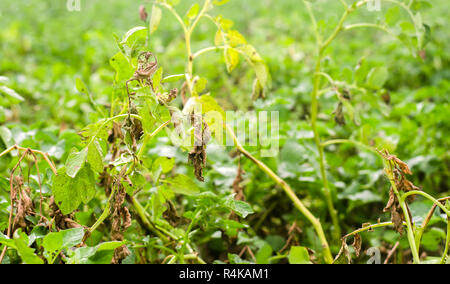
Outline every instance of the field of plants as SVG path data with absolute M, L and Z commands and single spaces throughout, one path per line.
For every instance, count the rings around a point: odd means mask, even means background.
M 347 264 L 426 264 L 450 264 L 450 60 L 449 3 L 444 0 L 152 0 L 131 1 L 41 0 L 0 0 L 0 264 Z

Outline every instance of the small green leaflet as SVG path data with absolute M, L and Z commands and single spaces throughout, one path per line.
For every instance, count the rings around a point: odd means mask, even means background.
M 308 250 L 304 247 L 296 246 L 292 246 L 290 251 L 289 254 L 288 259 L 290 264 L 312 264 L 310 260 Z

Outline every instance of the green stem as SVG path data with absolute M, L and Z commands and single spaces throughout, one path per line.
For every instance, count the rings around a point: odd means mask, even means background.
M 198 255 L 194 254 L 187 254 L 189 255 L 184 255 L 184 259 L 187 260 L 195 260 L 200 264 L 206 264 L 206 262 L 201 259 Z
M 322 56 L 322 52 L 320 50 L 316 61 L 315 74 L 313 80 L 313 91 L 311 95 L 311 125 L 314 135 L 314 140 L 318 150 L 319 156 L 319 162 L 323 185 L 323 189 L 327 205 L 332 221 L 334 228 L 333 232 L 333 236 L 336 241 L 340 239 L 341 235 L 341 231 L 338 218 L 337 213 L 335 209 L 329 187 L 328 180 L 326 173 L 324 151 L 324 149 L 321 144 L 321 139 L 317 127 L 318 105 L 318 94 L 320 83 L 320 74 Z
M 88 235 L 90 236 L 103 222 L 110 214 L 111 213 L 110 210 L 111 201 L 116 191 L 116 188 L 114 187 L 111 192 L 104 210 L 96 222 L 90 227 L 88 231 L 89 233 Z
M 228 48 L 224 46 L 212 46 L 214 47 L 210 47 L 202 49 L 196 52 L 193 56 L 194 59 L 198 57 L 203 54 L 208 53 L 206 52 L 216 51 Z
M 131 196 L 133 207 L 134 205 L 137 214 L 138 214 L 146 228 L 152 232 L 160 238 L 164 243 L 168 242 L 168 238 L 164 235 L 157 229 L 155 227 L 149 220 L 146 215 L 145 209 L 142 206 L 136 199 L 135 197 Z
M 364 227 L 354 231 L 342 237 L 342 239 L 345 239 L 353 235 L 359 234 L 359 233 L 373 229 L 383 227 L 389 226 L 393 226 L 394 225 L 393 222 L 382 222 L 384 223 L 379 223 L 367 226 Z M 406 225 L 405 221 L 403 224 Z
M 361 142 L 353 140 L 347 139 L 332 139 L 334 140 L 329 140 L 325 142 L 322 143 L 322 147 L 324 147 L 324 148 L 330 145 L 337 144 L 354 144 L 354 145 L 369 151 L 376 154 L 377 156 L 381 156 L 380 155 L 377 150 Z
M 359 23 L 357 24 L 353 24 L 345 26 L 343 29 L 346 31 L 353 29 L 362 28 L 373 28 L 381 30 L 394 37 L 398 37 L 390 31 L 385 27 L 377 24 L 369 23 Z
M 160 126 L 153 132 L 149 134 L 146 134 L 144 138 L 143 143 L 137 155 L 138 159 L 141 159 L 145 152 L 145 149 L 147 145 L 151 140 L 153 138 L 167 126 L 169 125 L 171 121 L 170 120 L 164 123 Z
M 445 264 L 448 256 L 448 254 L 450 243 L 450 217 L 447 217 L 447 233 L 445 247 L 443 254 L 443 255 L 440 262 L 441 264 Z
M 190 76 L 190 80 L 192 80 L 193 68 L 194 57 L 192 52 L 191 43 L 191 38 L 192 34 L 201 18 L 206 12 L 209 6 L 210 2 L 210 0 L 205 0 L 202 10 L 199 13 L 197 17 L 194 21 L 190 27 L 185 33 L 185 37 L 186 45 L 188 60 L 188 66 L 187 64 L 188 73 Z
M 315 230 L 322 245 L 324 252 L 324 258 L 327 263 L 332 263 L 333 261 L 332 255 L 320 221 L 312 214 L 296 195 L 290 186 L 282 179 L 273 172 L 269 167 L 246 151 L 238 140 L 235 134 L 231 128 L 227 125 L 225 125 L 226 129 L 228 133 L 232 138 L 237 149 L 241 153 L 254 163 L 283 189 L 287 195 L 291 200 L 295 206 L 312 224 Z
M 408 196 L 415 195 L 420 195 L 430 200 L 439 207 L 450 217 L 450 211 L 443 205 L 437 200 L 430 195 L 422 191 L 417 191 L 417 190 L 415 191 L 410 191 L 402 195 L 400 199 L 400 202 L 405 202 L 405 201 Z

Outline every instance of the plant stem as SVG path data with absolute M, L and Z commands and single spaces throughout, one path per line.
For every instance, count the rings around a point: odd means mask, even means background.
M 388 164 L 386 168 L 386 172 L 388 176 L 392 188 L 397 198 L 402 209 L 406 224 L 408 241 L 410 246 L 414 262 L 415 264 L 420 264 L 420 260 L 414 234 L 412 220 L 410 220 L 409 210 L 408 209 L 404 199 L 402 199 L 397 188 L 392 168 L 393 168 L 391 161 L 387 161 Z
M 379 152 L 375 149 L 361 142 L 355 140 L 345 139 L 332 139 L 334 140 L 329 140 L 325 142 L 322 143 L 322 147 L 324 147 L 324 148 L 330 145 L 337 144 L 354 144 L 354 145 L 369 151 L 374 153 L 378 155 L 376 156 L 380 156 Z
M 387 226 L 391 226 L 394 225 L 393 222 L 382 222 L 384 223 L 379 223 L 367 226 L 364 227 L 354 231 L 342 237 L 342 239 L 345 239 L 353 235 L 359 234 L 359 233 L 373 229 Z M 404 225 L 406 225 L 405 222 Z
M 104 210 L 96 222 L 88 229 L 89 234 L 86 235 L 86 238 L 94 232 L 103 222 L 110 214 L 111 201 L 116 191 L 116 189 L 117 188 L 113 187 Z
M 17 145 L 14 145 L 12 146 L 0 153 L 0 157 L 1 157 L 9 153 L 14 150 L 21 151 L 27 151 L 32 153 L 41 155 L 50 167 L 54 174 L 58 174 L 57 173 L 56 167 L 50 159 L 48 153 L 43 152 L 38 150 L 34 150 L 29 148 L 25 148 Z
M 332 198 L 329 187 L 328 180 L 326 173 L 325 164 L 324 149 L 321 144 L 321 139 L 317 128 L 318 102 L 318 94 L 320 83 L 320 78 L 321 78 L 318 74 L 320 73 L 322 56 L 322 52 L 320 50 L 316 61 L 315 74 L 313 80 L 313 91 L 311 95 L 311 125 L 314 135 L 314 140 L 318 150 L 319 156 L 319 161 L 324 193 L 327 205 L 332 221 L 334 228 L 333 232 L 333 236 L 336 241 L 340 239 L 341 235 L 341 231 L 337 214 L 333 204 Z
M 332 263 L 333 261 L 332 255 L 320 221 L 312 214 L 296 195 L 295 193 L 287 183 L 273 172 L 269 167 L 246 151 L 238 140 L 235 134 L 231 128 L 227 125 L 225 125 L 226 129 L 228 133 L 232 138 L 237 149 L 241 153 L 254 163 L 280 186 L 281 186 L 284 191 L 294 204 L 297 209 L 311 222 L 315 230 L 322 245 L 324 252 L 324 258 L 327 263 Z
M 318 98 L 321 79 L 321 63 L 325 50 L 337 36 L 342 29 L 344 23 L 351 10 L 347 7 L 338 24 L 333 32 L 323 44 L 320 44 L 318 39 L 317 51 L 317 55 L 315 67 L 315 71 L 313 77 L 313 90 L 311 96 L 311 125 L 314 135 L 314 139 L 319 155 L 319 162 L 323 185 L 324 194 L 325 196 L 327 205 L 334 229 L 333 232 L 333 236 L 335 240 L 339 240 L 341 235 L 341 230 L 338 217 L 337 212 L 334 206 L 332 197 L 329 186 L 328 178 L 326 172 L 325 164 L 326 164 L 324 152 L 324 148 L 321 143 L 321 138 L 317 128 L 318 104 Z M 316 37 L 319 38 L 317 30 L 316 31 Z
M 418 191 L 416 190 L 414 191 L 410 191 L 402 195 L 400 199 L 400 202 L 405 202 L 405 201 L 408 196 L 415 195 L 420 195 L 430 200 L 439 207 L 450 217 L 450 211 L 443 205 L 437 200 L 430 195 L 422 191 Z
M 224 49 L 226 49 L 226 47 L 224 46 L 212 46 L 214 47 L 210 47 L 202 49 L 196 52 L 193 56 L 194 59 L 203 54 L 211 51 L 216 51 Z
M 137 215 L 138 214 L 146 228 L 152 232 L 160 238 L 164 243 L 168 242 L 168 238 L 164 235 L 157 229 L 155 227 L 149 220 L 146 215 L 145 209 L 142 206 L 136 199 L 135 197 L 131 196 L 132 202 L 136 210 Z
M 423 234 L 427 226 L 430 221 L 435 210 L 437 206 L 436 204 L 433 204 L 433 206 L 428 213 L 421 227 L 417 233 L 416 234 L 416 243 L 417 247 L 419 247 Z M 445 197 L 437 200 L 437 201 L 442 202 L 448 200 L 450 200 L 450 195 L 449 197 Z
M 446 263 L 447 255 L 449 250 L 450 242 L 450 217 L 447 217 L 447 233 L 445 247 L 442 258 L 441 259 L 440 264 L 444 264 Z
M 138 159 L 141 159 L 145 152 L 145 149 L 147 145 L 151 140 L 153 138 L 161 131 L 167 126 L 169 125 L 171 121 L 170 120 L 164 123 L 160 126 L 153 132 L 149 134 L 146 134 L 144 138 L 143 143 L 137 155 Z

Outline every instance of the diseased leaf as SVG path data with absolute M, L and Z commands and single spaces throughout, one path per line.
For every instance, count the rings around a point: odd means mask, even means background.
M 354 234 L 354 241 L 352 245 L 355 251 L 356 256 L 359 257 L 361 249 L 362 244 L 362 240 L 360 234 L 356 234 L 355 236 Z
M 85 84 L 80 78 L 76 78 L 76 87 L 79 92 L 85 94 L 89 93 L 88 92 L 87 86 Z
M 122 52 L 119 52 L 113 56 L 110 60 L 110 64 L 116 72 L 115 79 L 115 83 L 118 84 L 124 84 L 125 82 L 126 81 L 132 77 L 134 73 L 134 69 L 132 67 L 130 63 Z
M 74 179 L 67 175 L 65 167 L 60 168 L 57 173 L 53 178 L 52 192 L 56 203 L 61 210 L 63 214 L 69 214 L 78 208 L 81 202 L 88 203 L 95 195 L 95 179 L 94 174 L 89 164 L 87 164 Z

